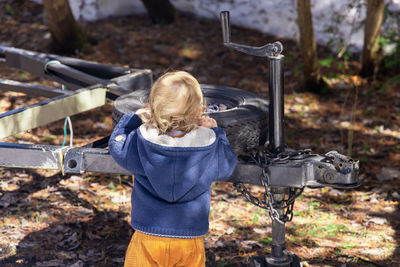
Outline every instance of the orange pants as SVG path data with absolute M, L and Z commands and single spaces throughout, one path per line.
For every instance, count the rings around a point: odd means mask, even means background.
M 148 235 L 135 230 L 127 250 L 124 267 L 205 267 L 205 256 L 204 241 L 203 237 L 190 239 L 168 238 Z

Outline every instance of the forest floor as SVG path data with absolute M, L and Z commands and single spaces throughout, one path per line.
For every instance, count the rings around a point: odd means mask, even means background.
M 320 154 L 335 150 L 359 160 L 363 185 L 350 191 L 331 188 L 313 189 L 306 188 L 295 204 L 293 221 L 286 224 L 287 248 L 300 257 L 303 266 L 400 266 L 400 87 L 398 74 L 393 70 L 369 79 L 363 79 L 356 74 L 360 71 L 359 55 L 338 59 L 322 46 L 318 48 L 322 73 L 329 85 L 329 92 L 322 96 L 307 92 L 301 88 L 302 81 L 300 51 L 296 42 L 246 29 L 234 27 L 231 32 L 235 42 L 258 46 L 278 40 L 284 44 L 285 66 L 285 127 L 288 146 L 295 149 L 309 148 Z M 130 226 L 130 196 L 132 177 L 127 176 L 87 173 L 80 175 L 63 175 L 59 172 L 40 170 L 0 168 L 0 266 L 122 266 L 125 252 L 132 233 Z M 256 58 L 232 51 L 222 46 L 219 22 L 185 16 L 181 16 L 175 24 L 164 26 L 152 25 L 146 16 L 131 16 L 84 24 L 84 28 L 97 43 L 69 56 L 120 66 L 152 70 L 155 78 L 169 70 L 188 70 L 202 83 L 231 86 L 254 92 L 263 97 L 267 96 L 267 67 L 263 58 Z M 245 266 L 251 256 L 269 254 L 271 241 L 271 220 L 265 211 L 245 201 L 234 189 L 231 183 L 215 183 L 212 187 L 212 207 L 210 217 L 210 230 L 205 239 L 208 266 Z M 29 1 L 22 5 L 3 0 L 0 4 L 0 44 L 42 52 L 56 53 L 53 49 L 41 6 Z M 75 136 L 74 145 L 78 146 L 111 134 L 111 104 L 71 117 Z M 5 138 L 2 142 L 62 145 L 64 119 L 29 131 Z M 0 64 L 0 78 L 27 82 L 60 88 L 60 84 Z M 13 92 L 0 92 L 0 113 L 43 100 Z M 253 185 L 250 190 L 259 194 L 262 188 Z

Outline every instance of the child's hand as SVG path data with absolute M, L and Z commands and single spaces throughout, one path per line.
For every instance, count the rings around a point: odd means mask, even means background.
M 211 118 L 207 116 L 208 117 L 202 117 L 201 120 L 200 126 L 202 126 L 208 128 L 213 128 L 218 126 L 216 121 L 214 120 L 216 119 Z
M 136 114 L 143 120 L 144 119 L 150 119 L 150 110 L 147 108 L 140 108 L 142 109 L 138 109 L 135 113 Z

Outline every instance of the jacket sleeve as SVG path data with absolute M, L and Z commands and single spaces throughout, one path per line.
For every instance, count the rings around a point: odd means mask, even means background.
M 115 127 L 113 131 L 108 144 L 110 153 L 116 162 L 125 169 L 129 170 L 129 166 L 127 166 L 127 159 L 129 151 L 129 147 L 131 147 L 131 142 L 136 142 L 137 138 L 137 128 L 143 123 L 138 115 L 131 113 L 133 114 L 126 114 L 121 118 L 119 122 Z
M 218 160 L 218 175 L 216 181 L 223 181 L 229 178 L 232 174 L 236 166 L 237 162 L 237 158 L 235 154 L 230 147 L 229 142 L 223 129 L 219 127 L 212 128 L 216 134 L 217 142 L 218 142 L 217 146 Z

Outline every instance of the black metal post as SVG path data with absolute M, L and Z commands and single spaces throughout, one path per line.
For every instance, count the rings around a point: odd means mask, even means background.
M 285 146 L 284 139 L 284 125 L 283 121 L 284 117 L 284 97 L 283 93 L 284 89 L 283 64 L 284 55 L 279 55 L 274 57 L 268 57 L 269 73 L 268 77 L 269 97 L 270 101 L 269 106 L 269 150 L 276 154 L 283 151 Z M 271 256 L 266 256 L 266 262 L 272 266 L 276 263 L 281 264 L 287 262 L 288 259 L 283 252 L 286 247 L 285 238 L 285 224 L 273 219 L 272 220 L 272 247 Z M 275 202 L 280 206 L 275 207 L 281 217 L 284 211 L 280 204 L 284 200 L 285 188 L 281 187 L 271 187 L 271 192 Z
M 275 154 L 285 151 L 284 124 L 284 78 L 283 65 L 284 55 L 278 55 L 276 56 L 269 56 L 268 59 L 269 70 L 268 77 L 269 97 L 270 101 L 269 106 L 269 151 Z M 277 266 L 284 267 L 297 266 L 293 261 L 292 255 L 286 250 L 285 233 L 285 223 L 272 218 L 272 235 L 271 254 L 265 257 L 266 266 Z M 288 190 L 288 187 L 275 187 L 271 186 L 271 191 L 274 203 L 278 203 L 275 208 L 280 216 L 284 215 L 283 201 Z
M 272 236 L 272 256 L 278 258 L 284 257 L 283 252 L 286 246 L 285 237 L 285 224 L 283 224 L 275 220 L 272 220 L 272 229 L 273 227 Z M 283 187 L 272 187 L 271 190 L 272 195 L 276 204 L 277 202 L 278 204 L 277 210 L 280 216 L 283 216 L 282 202 L 284 199 L 284 194 L 287 188 Z
M 272 219 L 272 235 L 271 254 L 265 257 L 266 266 L 271 267 L 283 267 L 300 266 L 293 264 L 293 256 L 286 250 L 285 231 L 285 224 L 276 220 Z M 284 215 L 283 203 L 285 194 L 288 190 L 288 187 L 271 187 L 271 191 L 274 202 L 278 204 L 275 208 L 280 216 Z
M 277 154 L 284 151 L 285 147 L 284 130 L 284 80 L 283 65 L 284 55 L 273 56 L 268 57 L 269 72 L 268 76 L 269 98 L 270 101 L 269 106 L 269 151 Z
M 269 68 L 268 79 L 269 97 L 270 101 L 269 106 L 269 150 L 274 153 L 282 152 L 284 148 L 284 130 L 283 126 L 284 108 L 284 101 L 283 93 L 284 89 L 283 78 L 283 54 L 275 57 L 268 57 L 268 62 Z M 285 224 L 273 219 L 272 222 L 272 238 L 271 255 L 266 257 L 266 261 L 268 264 L 281 263 L 288 259 L 282 254 L 285 247 Z M 284 188 L 280 187 L 271 187 L 271 192 L 274 199 L 275 203 L 280 203 L 284 198 Z M 275 207 L 281 216 L 284 210 L 280 207 Z

